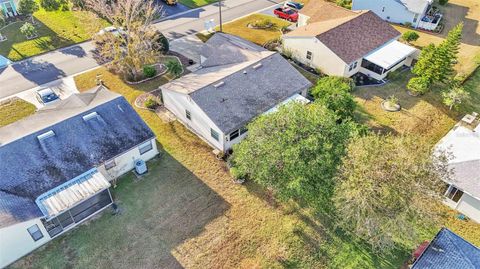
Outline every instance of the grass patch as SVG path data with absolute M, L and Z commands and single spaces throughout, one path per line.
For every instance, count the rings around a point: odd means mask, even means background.
M 227 33 L 241 37 L 259 45 L 263 45 L 268 41 L 280 38 L 281 34 L 280 30 L 282 27 L 291 25 L 287 21 L 263 14 L 253 14 L 248 16 L 231 22 L 223 25 L 223 31 Z M 266 19 L 270 20 L 275 26 L 269 29 L 252 29 L 247 27 L 248 24 L 257 21 L 265 20 Z
M 195 8 L 210 4 L 218 1 L 216 0 L 179 0 L 180 3 L 191 8 Z
M 32 104 L 21 99 L 17 98 L 13 98 L 9 100 L 1 103 L 0 104 L 0 127 L 2 127 L 34 114 L 37 108 Z
M 31 40 L 26 39 L 19 29 L 25 22 L 16 22 L 7 26 L 2 30 L 2 34 L 6 36 L 8 40 L 0 43 L 0 54 L 5 56 L 11 60 L 16 61 L 77 43 L 85 41 L 91 38 L 93 34 L 108 24 L 106 21 L 100 19 L 93 13 L 85 11 L 47 11 L 41 9 L 33 14 L 37 23 L 35 26 L 37 31 L 38 37 Z

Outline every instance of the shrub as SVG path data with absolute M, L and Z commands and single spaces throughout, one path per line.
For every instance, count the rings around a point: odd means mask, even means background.
M 399 100 L 398 99 L 396 96 L 392 95 L 390 96 L 385 100 L 391 105 L 397 105 Z
M 351 9 L 352 5 L 352 0 L 337 0 L 336 3 L 337 5 L 347 9 Z
M 263 28 L 269 28 L 274 26 L 273 22 L 268 18 L 262 18 L 264 19 L 254 21 L 251 25 L 254 27 Z
M 238 179 L 245 178 L 246 175 L 242 173 L 241 173 L 239 169 L 235 167 L 231 167 L 233 168 L 230 168 L 230 172 L 231 176 L 235 179 Z
M 318 80 L 317 85 L 312 89 L 311 94 L 313 95 L 317 102 L 323 104 L 327 108 L 335 112 L 341 119 L 345 119 L 352 118 L 356 107 L 356 103 L 353 96 L 349 93 L 351 92 L 354 86 L 354 82 L 350 79 L 341 77 L 330 76 L 328 77 L 324 77 Z
M 36 32 L 35 28 L 31 23 L 27 22 L 23 24 L 20 29 L 20 32 L 26 36 L 27 38 L 32 37 L 36 34 Z
M 145 101 L 144 106 L 147 108 L 151 109 L 155 109 L 159 105 L 157 101 L 152 98 L 149 98 Z
M 415 94 L 425 94 L 429 89 L 429 87 L 431 83 L 429 79 L 425 77 L 415 77 L 411 79 L 410 79 L 407 85 L 407 89 L 411 92 Z
M 405 32 L 402 36 L 402 39 L 409 43 L 413 41 L 416 41 L 419 37 L 418 33 L 414 31 L 409 31 Z
M 158 32 L 158 37 L 157 42 L 156 42 L 159 47 L 158 48 L 161 52 L 165 54 L 166 53 L 169 51 L 169 42 L 167 38 L 162 34 L 164 33 Z
M 293 59 L 293 51 L 289 49 L 284 46 L 282 48 L 282 54 L 288 59 Z
M 40 0 L 40 4 L 45 10 L 50 11 L 59 10 L 61 9 L 63 11 L 69 10 L 68 1 L 66 0 Z
M 439 4 L 442 5 L 446 5 L 448 2 L 448 0 L 439 0 Z
M 176 60 L 171 60 L 167 61 L 166 65 L 168 72 L 174 76 L 174 77 L 178 77 L 183 71 L 182 65 Z
M 405 26 L 409 28 L 413 27 L 412 26 L 412 23 L 410 22 L 405 22 L 404 25 Z
M 143 67 L 143 73 L 145 77 L 150 78 L 154 77 L 157 73 L 157 71 L 153 66 L 149 65 Z

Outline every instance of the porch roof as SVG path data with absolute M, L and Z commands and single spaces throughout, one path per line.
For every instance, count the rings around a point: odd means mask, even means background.
M 394 66 L 400 62 L 405 58 L 409 56 L 415 52 L 416 48 L 409 46 L 395 40 L 390 42 L 379 48 L 369 53 L 363 58 L 385 69 L 388 69 Z
M 95 168 L 94 168 L 75 178 L 70 180 L 59 186 L 43 194 L 36 199 L 36 203 L 44 215 L 45 216 L 50 218 L 66 210 L 100 192 L 110 187 L 110 184 L 106 178 Z

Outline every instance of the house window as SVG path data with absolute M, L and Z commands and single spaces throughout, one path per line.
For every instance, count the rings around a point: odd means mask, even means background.
M 34 241 L 37 241 L 43 238 L 43 234 L 39 228 L 37 224 L 35 224 L 27 229 L 27 230 L 31 236 Z
M 139 146 L 139 151 L 141 155 L 142 155 L 147 152 L 153 149 L 153 147 L 151 141 L 149 141 Z
M 385 11 L 385 7 L 383 7 L 382 10 L 383 13 Z
M 351 71 L 357 67 L 357 63 L 359 62 L 355 62 L 349 65 L 349 71 Z
M 248 130 L 246 127 L 241 127 L 240 130 L 240 135 L 241 135 L 245 134 Z
M 114 159 L 108 161 L 106 161 L 104 165 L 106 170 L 108 170 L 116 166 L 116 163 Z
M 464 192 L 458 189 L 452 185 L 451 185 L 447 192 L 445 196 L 451 200 L 455 202 L 458 202 L 462 196 Z
M 210 130 L 211 132 L 211 137 L 218 141 L 219 141 L 219 133 L 217 132 L 211 128 Z
M 239 137 L 240 133 L 240 130 L 237 130 L 233 131 L 233 132 L 229 134 L 229 140 L 231 141 L 238 137 Z
M 191 120 L 191 112 L 188 110 L 186 110 L 186 118 L 189 120 Z
M 311 60 L 312 58 L 312 52 L 311 51 L 307 51 L 306 58 L 306 59 Z
M 413 20 L 414 23 L 417 22 L 419 15 L 420 14 L 415 14 Z

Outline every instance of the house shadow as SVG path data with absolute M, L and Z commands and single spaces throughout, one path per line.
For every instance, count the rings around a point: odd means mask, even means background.
M 461 21 L 464 23 L 462 39 L 462 43 L 474 46 L 480 46 L 480 34 L 476 32 L 479 26 L 479 21 L 474 19 L 468 18 L 466 17 L 472 15 L 469 7 L 463 6 L 457 4 L 451 3 L 447 3 L 447 7 L 441 8 L 444 16 L 443 18 L 445 26 L 444 30 L 439 35 L 445 38 L 450 30 Z
M 179 246 L 201 234 L 204 230 L 206 225 L 222 215 L 230 208 L 230 204 L 208 186 L 167 152 L 163 151 L 158 159 L 148 163 L 149 167 L 148 175 L 137 181 L 126 177 L 125 183 L 120 180 L 119 185 L 124 184 L 114 191 L 115 198 L 123 213 L 117 218 L 129 218 L 125 223 L 129 226 L 120 228 L 133 229 L 133 234 L 128 235 L 124 243 L 136 242 L 140 244 L 133 251 L 134 257 L 145 257 L 143 268 L 183 268 L 181 261 L 172 255 Z M 118 257 L 121 264 L 129 263 L 130 261 L 121 262 L 122 257 Z M 116 254 L 123 256 L 121 252 Z

